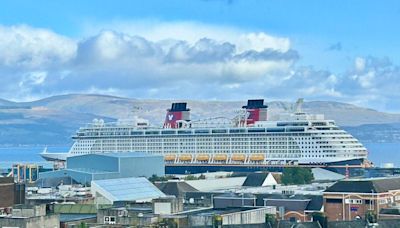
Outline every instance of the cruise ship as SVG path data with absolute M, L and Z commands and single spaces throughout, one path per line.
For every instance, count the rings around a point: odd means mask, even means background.
M 296 104 L 296 108 L 290 113 L 283 113 L 274 121 L 268 119 L 268 107 L 261 98 L 257 100 L 248 100 L 247 104 L 237 111 L 235 117 L 231 119 L 222 117 L 194 120 L 190 119 L 190 110 L 185 103 L 173 103 L 171 108 L 167 110 L 163 127 L 152 127 L 148 121 L 137 117 L 130 121 L 120 121 L 113 123 L 106 123 L 102 120 L 95 119 L 92 123 L 80 128 L 73 137 L 74 143 L 69 152 L 62 154 L 43 152 L 41 156 L 48 160 L 65 160 L 67 156 L 72 156 L 93 153 L 128 152 L 143 152 L 161 154 L 165 157 L 166 173 L 192 173 L 212 171 L 239 171 L 278 170 L 284 167 L 296 166 L 345 168 L 352 167 L 366 167 L 370 165 L 367 159 L 367 150 L 358 140 L 335 124 L 334 120 L 325 119 L 323 114 L 308 114 L 302 111 L 303 100 L 299 99 Z

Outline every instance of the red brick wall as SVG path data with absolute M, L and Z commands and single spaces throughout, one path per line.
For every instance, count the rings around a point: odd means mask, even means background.
M 327 216 L 329 221 L 353 220 L 358 216 L 364 218 L 366 213 L 371 209 L 377 214 L 381 208 L 385 208 L 389 206 L 388 204 L 380 204 L 377 208 L 377 203 L 376 196 L 364 195 L 351 195 L 331 194 L 324 194 L 324 211 Z M 344 199 L 361 199 L 363 204 L 346 204 Z M 327 202 L 327 199 L 340 199 L 343 201 L 340 203 L 335 203 Z M 387 196 L 383 194 L 378 197 L 383 198 Z M 367 203 L 366 200 L 369 200 L 373 203 Z

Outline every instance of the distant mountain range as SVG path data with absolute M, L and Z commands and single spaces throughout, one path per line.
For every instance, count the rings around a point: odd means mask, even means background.
M 147 119 L 154 125 L 161 125 L 165 117 L 165 110 L 171 106 L 172 100 L 154 100 L 134 99 L 102 95 L 73 94 L 67 95 L 54 96 L 31 102 L 16 102 L 0 99 L 0 144 L 7 145 L 33 144 L 42 145 L 69 144 L 72 142 L 70 138 L 79 127 L 90 122 L 95 118 L 107 121 L 115 121 L 119 119 L 129 119 L 135 115 Z M 334 120 L 341 126 L 364 142 L 400 142 L 400 114 L 394 114 L 386 113 L 345 103 L 322 101 L 304 102 L 303 108 L 305 112 L 323 114 L 328 118 Z M 206 118 L 219 116 L 232 117 L 241 106 L 245 105 L 246 101 L 209 101 L 187 100 L 191 113 L 192 119 Z M 294 103 L 277 101 L 268 102 L 270 119 L 276 119 L 278 113 L 294 111 Z

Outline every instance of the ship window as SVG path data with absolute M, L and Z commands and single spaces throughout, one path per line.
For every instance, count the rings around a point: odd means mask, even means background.
M 211 133 L 227 133 L 227 130 L 225 129 L 216 129 L 211 131 L 213 132 Z
M 146 131 L 145 134 L 148 135 L 157 135 L 161 132 L 157 131 Z
M 283 128 L 267 128 L 267 132 L 283 132 L 286 130 Z
M 209 130 L 195 130 L 195 133 L 202 134 L 208 134 L 209 132 Z
M 178 134 L 190 134 L 193 132 L 190 130 L 180 130 L 179 129 Z
M 175 134 L 176 132 L 177 131 L 173 131 L 169 130 L 170 131 L 162 131 L 161 134 Z
M 131 135 L 143 135 L 143 131 L 133 131 L 132 130 Z
M 231 129 L 230 128 L 229 133 L 245 133 L 245 129 Z
M 304 131 L 304 128 L 287 128 L 286 130 L 289 132 L 300 132 Z
M 250 128 L 249 127 L 248 132 L 265 132 L 265 128 Z

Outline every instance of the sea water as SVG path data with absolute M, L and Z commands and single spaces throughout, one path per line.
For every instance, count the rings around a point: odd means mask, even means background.
M 42 153 L 47 147 L 48 152 L 68 152 L 70 146 L 66 145 L 62 146 L 14 146 L 0 147 L 0 168 L 11 168 L 12 164 L 19 163 L 32 163 L 45 166 L 43 167 L 51 167 L 52 164 L 43 159 L 40 155 L 41 151 Z
M 396 167 L 400 167 L 400 143 L 364 143 L 364 145 L 368 150 L 369 154 L 368 155 L 369 160 L 373 162 L 376 166 L 380 166 L 385 163 L 393 163 Z

